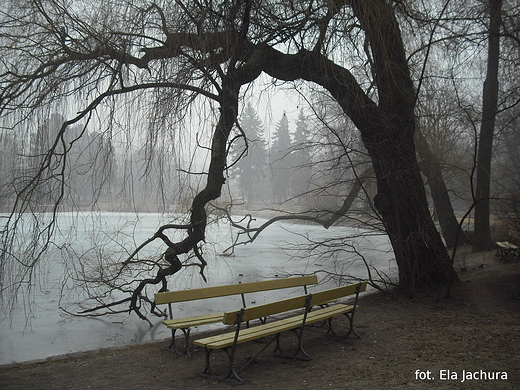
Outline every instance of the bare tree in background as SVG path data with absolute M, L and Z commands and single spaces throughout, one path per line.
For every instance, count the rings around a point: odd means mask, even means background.
M 490 227 L 490 204 L 491 164 L 499 89 L 498 77 L 500 50 L 500 33 L 502 0 L 489 0 L 489 29 L 487 71 L 482 97 L 483 101 L 482 112 L 482 119 L 478 141 L 475 211 L 475 233 L 473 245 L 473 250 L 476 252 L 489 250 L 493 248 Z
M 448 247 L 453 248 L 459 245 L 466 245 L 471 243 L 469 238 L 459 225 L 451 200 L 456 198 L 453 194 L 457 192 L 459 188 L 449 188 L 445 176 L 453 175 L 453 170 L 458 172 L 454 173 L 459 177 L 458 171 L 465 171 L 467 167 L 462 166 L 457 157 L 467 152 L 464 141 L 460 134 L 462 130 L 458 128 L 457 116 L 455 110 L 457 105 L 449 98 L 450 90 L 443 88 L 438 84 L 429 86 L 427 95 L 418 109 L 419 113 L 419 129 L 416 134 L 416 141 L 418 153 L 420 157 L 421 170 L 426 177 L 436 216 L 444 239 Z M 435 92 L 430 92 L 439 90 L 438 96 L 434 96 Z M 469 186 L 470 182 L 466 175 L 466 181 Z

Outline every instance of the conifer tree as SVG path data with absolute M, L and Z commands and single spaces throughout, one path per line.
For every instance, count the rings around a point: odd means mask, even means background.
M 247 138 L 248 151 L 241 157 L 232 170 L 232 176 L 236 178 L 240 189 L 244 195 L 246 201 L 249 205 L 256 199 L 264 198 L 266 190 L 266 182 L 267 150 L 266 143 L 264 139 L 265 133 L 262 123 L 251 104 L 247 104 L 239 122 Z M 235 148 L 233 155 L 237 158 L 243 153 L 243 146 Z
M 300 202 L 303 195 L 308 191 L 312 173 L 311 168 L 311 157 L 309 147 L 309 141 L 308 137 L 309 133 L 307 118 L 304 114 L 303 109 L 301 109 L 296 123 L 296 129 L 294 135 L 294 141 L 292 157 L 294 168 L 292 182 L 292 189 L 294 193 L 294 196 L 300 197 Z
M 273 144 L 271 148 L 270 160 L 271 170 L 271 179 L 273 198 L 273 203 L 282 203 L 287 200 L 289 195 L 290 181 L 292 172 L 290 168 L 291 140 L 289 130 L 289 123 L 285 112 L 276 126 L 273 136 Z

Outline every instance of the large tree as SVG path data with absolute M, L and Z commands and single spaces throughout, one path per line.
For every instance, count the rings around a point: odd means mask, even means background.
M 475 218 L 473 250 L 478 251 L 492 250 L 490 223 L 491 165 L 497 107 L 498 107 L 499 83 L 498 79 L 499 65 L 501 13 L 502 0 L 489 0 L 489 28 L 488 47 L 487 68 L 486 77 L 483 88 L 482 120 L 478 140 L 477 171 L 475 206 Z
M 273 135 L 273 144 L 270 150 L 270 172 L 272 188 L 272 194 L 273 202 L 279 204 L 285 202 L 288 198 L 290 193 L 291 175 L 290 167 L 291 161 L 290 155 L 291 153 L 291 140 L 287 115 L 284 113 L 281 119 L 277 123 Z
M 2 15 L 0 114 L 14 117 L 8 122 L 14 128 L 49 105 L 66 102 L 73 114 L 64 122 L 44 157 L 40 170 L 19 192 L 14 211 L 27 211 L 29 198 L 44 177 L 52 176 L 64 186 L 62 170 L 67 156 L 60 148 L 70 125 L 91 120 L 94 112 L 103 110 L 105 104 L 142 108 L 142 101 L 155 102 L 152 108 L 166 115 L 186 116 L 189 107 L 206 99 L 215 116 L 210 145 L 211 156 L 206 171 L 206 185 L 193 199 L 191 213 L 185 224 L 165 225 L 149 240 L 136 249 L 123 264 L 121 275 L 134 265 L 133 256 L 149 242 L 160 238 L 167 247 L 163 262 L 156 262 L 155 277 L 142 280 L 125 301 L 138 313 L 145 285 L 161 283 L 166 289 L 167 277 L 181 268 L 180 255 L 192 254 L 199 260 L 202 274 L 206 263 L 202 251 L 207 221 L 206 204 L 220 196 L 225 181 L 230 135 L 237 118 L 241 87 L 250 84 L 263 72 L 280 81 L 300 80 L 317 84 L 327 91 L 356 126 L 372 161 L 377 182 L 377 192 L 374 203 L 381 216 L 393 247 L 399 270 L 399 286 L 402 293 L 411 294 L 418 288 L 434 288 L 452 282 L 457 276 L 430 215 L 414 146 L 416 95 L 397 16 L 392 2 L 385 0 L 286 1 L 278 3 L 248 0 L 225 2 L 164 1 L 157 3 L 137 0 L 83 3 L 60 0 L 14 1 Z M 20 214 L 14 212 L 8 222 L 4 245 L 8 246 Z M 166 121 L 155 121 L 147 131 L 151 134 L 163 130 Z M 166 233 L 172 229 L 185 231 L 184 238 L 174 241 Z M 358 72 L 361 63 L 347 54 L 353 50 L 364 58 L 364 72 Z M 2 253 L 2 266 L 13 259 L 9 250 Z
M 312 163 L 310 147 L 308 119 L 301 108 L 296 123 L 296 128 L 294 134 L 294 141 L 292 149 L 292 154 L 291 165 L 294 169 L 291 182 L 292 193 L 291 196 L 300 197 L 299 202 L 308 195 L 312 172 Z
M 237 178 L 239 186 L 244 195 L 246 201 L 249 205 L 256 199 L 265 198 L 266 189 L 267 157 L 267 147 L 264 138 L 265 131 L 256 111 L 254 109 L 251 104 L 247 104 L 240 118 L 240 126 L 244 134 L 246 142 L 244 145 L 238 145 L 232 152 L 233 156 L 237 161 L 232 168 L 232 172 Z

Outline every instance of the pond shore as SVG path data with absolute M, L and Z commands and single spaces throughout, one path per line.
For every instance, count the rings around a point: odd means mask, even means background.
M 494 253 L 472 254 L 467 249 L 460 250 L 456 266 L 468 270 L 459 274 L 462 281 L 453 286 L 451 298 L 447 299 L 443 293 L 424 295 L 409 299 L 394 295 L 373 294 L 362 298 L 354 323 L 361 339 L 341 340 L 325 337 L 321 329 L 308 331 L 304 341 L 306 350 L 313 358 L 308 362 L 278 359 L 266 351 L 241 373 L 248 389 L 356 389 L 369 388 L 380 389 L 409 388 L 414 389 L 433 388 L 440 389 L 520 389 L 520 263 L 501 263 Z M 0 388 L 5 389 L 172 389 L 221 389 L 234 388 L 234 383 L 217 381 L 200 376 L 205 363 L 203 350 L 196 351 L 191 359 L 176 356 L 167 349 L 168 341 L 163 340 L 121 348 L 112 348 L 78 353 L 18 364 L 0 366 Z M 239 359 L 244 360 L 253 355 L 259 347 L 256 343 L 249 343 L 238 349 Z

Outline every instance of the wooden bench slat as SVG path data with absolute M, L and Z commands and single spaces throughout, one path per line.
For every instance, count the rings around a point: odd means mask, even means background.
M 249 328 L 245 328 L 241 329 L 239 334 L 238 343 L 242 343 L 264 337 L 269 335 L 278 333 L 287 326 L 286 325 L 295 321 L 296 317 L 290 317 L 288 318 L 279 320 L 275 322 L 268 323 Z M 234 343 L 235 331 L 217 335 L 208 337 L 203 339 L 195 340 L 193 344 L 214 349 L 223 348 Z
M 510 249 L 519 249 L 519 247 L 511 243 L 506 241 L 507 242 L 496 242 L 497 245 L 503 248 Z
M 243 343 L 276 334 L 285 331 L 298 328 L 302 323 L 305 314 L 298 315 L 278 320 L 274 322 L 264 324 L 249 328 L 241 329 L 237 340 L 237 344 Z M 334 316 L 349 312 L 355 309 L 353 305 L 338 304 L 336 305 L 314 310 L 308 313 L 306 320 L 306 324 L 310 324 L 324 320 Z M 193 341 L 195 345 L 212 349 L 219 349 L 231 346 L 234 342 L 235 332 L 228 333 L 209 337 Z
M 184 329 L 202 325 L 205 325 L 220 322 L 224 314 L 223 312 L 221 313 L 213 313 L 211 314 L 182 318 L 165 320 L 161 322 L 171 329 Z
M 353 284 L 323 291 L 313 293 L 312 295 L 311 306 L 318 306 L 326 302 L 328 302 L 348 296 L 356 294 L 357 291 L 362 292 L 366 292 L 367 282 L 368 281 L 364 281 L 358 284 Z
M 497 251 L 496 256 L 499 256 L 505 262 L 516 261 L 520 261 L 520 248 L 517 246 L 507 241 L 503 242 L 496 242 L 496 249 Z
M 290 298 L 283 300 L 247 308 L 243 314 L 242 321 L 250 321 L 259 318 L 267 317 L 271 315 L 298 309 L 304 307 L 306 296 L 304 295 L 298 297 Z M 350 295 L 355 294 L 358 287 L 358 285 L 349 285 L 314 293 L 312 295 L 311 306 L 316 306 Z M 223 323 L 229 325 L 235 324 L 239 310 L 231 312 L 226 312 L 223 317 Z M 367 281 L 361 283 L 359 292 L 366 291 Z
M 249 321 L 260 318 L 266 317 L 283 312 L 286 312 L 302 308 L 305 305 L 306 295 L 295 297 L 265 304 L 247 308 L 242 318 L 242 321 Z M 222 319 L 223 324 L 234 325 L 236 322 L 240 310 L 230 312 L 226 312 Z
M 183 290 L 168 292 L 164 292 L 155 294 L 155 300 L 156 304 L 164 304 L 219 297 L 272 290 L 286 288 L 317 284 L 318 282 L 317 275 L 311 275 L 300 277 L 275 279 L 257 282 L 252 282 L 228 285 L 216 286 L 187 290 Z

